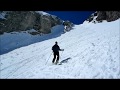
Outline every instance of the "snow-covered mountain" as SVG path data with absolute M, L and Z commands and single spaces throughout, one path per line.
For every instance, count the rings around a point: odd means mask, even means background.
M 36 35 L 31 35 L 30 32 L 35 32 L 35 30 L 33 29 L 25 31 L 19 32 L 4 33 L 3 35 L 0 35 L 0 43 L 1 41 L 0 46 L 0 53 L 1 55 L 9 52 L 15 49 L 25 46 L 35 43 L 49 39 L 54 38 L 61 35 L 62 34 L 64 29 L 63 25 L 57 25 L 51 28 L 51 33 L 49 34 L 42 34 L 44 35 L 40 34 Z
M 67 32 L 64 34 L 62 34 L 57 37 L 42 41 L 34 44 L 19 48 L 8 53 L 1 55 L 0 56 L 0 78 L 19 78 L 25 79 L 25 78 L 29 79 L 30 78 L 35 79 L 39 79 L 43 78 L 48 79 L 56 79 L 54 78 L 61 79 L 69 79 L 67 78 L 76 79 L 84 79 L 88 78 L 92 79 L 95 78 L 102 79 L 106 79 L 110 78 L 111 79 L 115 79 L 120 78 L 120 49 L 120 44 L 119 46 L 120 40 L 120 19 L 110 22 L 105 21 L 101 23 L 94 23 L 86 21 L 83 24 L 79 25 L 75 25 L 71 31 Z M 63 65 L 53 65 L 52 62 L 53 56 L 52 51 L 51 49 L 55 42 L 56 41 L 58 41 L 58 43 L 61 49 L 65 50 L 60 52 L 60 61 L 61 61 L 67 58 L 72 58 L 67 61 L 68 62 L 61 64 Z
M 64 22 L 60 18 L 54 15 L 52 15 L 42 11 L 1 11 L 0 14 L 0 55 L 4 54 L 17 48 L 19 48 L 23 46 L 25 46 L 38 42 L 49 39 L 53 38 L 57 36 L 58 36 L 58 34 L 56 35 L 54 34 L 53 36 L 53 32 L 57 32 L 55 31 L 58 30 L 59 34 L 60 35 L 63 30 L 64 29 L 62 23 Z M 68 22 L 69 24 L 72 22 Z M 50 35 L 45 35 L 48 34 Z

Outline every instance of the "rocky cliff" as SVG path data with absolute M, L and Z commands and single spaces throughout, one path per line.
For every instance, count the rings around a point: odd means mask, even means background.
M 95 13 L 90 16 L 87 20 L 87 21 L 91 22 L 94 18 L 96 16 L 95 20 L 99 22 L 103 22 L 101 21 L 105 20 L 109 22 L 114 21 L 120 18 L 120 11 L 96 11 Z M 94 22 L 95 22 L 95 21 L 94 20 Z
M 34 29 L 37 31 L 31 32 L 29 33 L 35 35 L 38 34 L 42 34 L 40 33 L 46 34 L 51 32 L 51 29 L 53 26 L 62 24 L 62 20 L 56 16 L 57 17 L 47 14 L 46 15 L 38 12 L 36 11 L 0 11 L 0 16 L 3 18 L 0 18 L 0 34 L 4 34 L 2 33 L 6 32 L 10 33 L 8 32 L 18 31 L 16 32 L 24 31 L 32 29 Z

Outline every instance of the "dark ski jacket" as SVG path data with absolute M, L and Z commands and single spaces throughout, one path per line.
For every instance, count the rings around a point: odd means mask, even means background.
M 53 52 L 57 52 L 61 51 L 60 47 L 56 44 L 52 47 Z

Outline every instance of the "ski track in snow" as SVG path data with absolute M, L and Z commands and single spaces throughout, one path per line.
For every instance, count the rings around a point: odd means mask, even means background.
M 107 23 L 107 22 L 95 24 L 86 24 L 76 25 L 73 30 L 70 31 L 56 38 L 55 38 L 37 43 L 17 49 L 5 54 L 1 55 L 1 59 L 0 66 L 1 64 L 0 71 L 0 78 L 39 78 L 37 79 L 44 78 L 52 79 L 54 78 L 61 79 L 68 78 L 72 78 L 76 79 L 81 78 L 103 78 L 101 79 L 108 78 L 120 78 L 120 72 L 119 49 L 120 51 L 119 45 L 120 39 L 119 38 L 120 31 L 119 33 L 120 26 L 119 28 L 120 18 L 119 20 L 112 22 Z M 65 59 L 69 57 L 71 57 L 71 59 L 66 63 L 61 64 L 63 65 L 54 65 L 51 63 L 53 58 L 51 47 L 53 46 L 55 41 L 58 41 L 58 43 L 61 49 L 62 48 L 66 50 L 62 52 L 60 52 L 60 61 Z

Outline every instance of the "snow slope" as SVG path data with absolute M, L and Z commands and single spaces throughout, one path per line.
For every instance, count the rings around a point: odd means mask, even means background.
M 2 35 L 0 35 L 0 43 L 1 41 L 0 46 L 1 51 L 0 49 L 0 55 L 7 53 L 17 48 L 18 48 L 32 44 L 38 42 L 53 38 L 57 37 L 61 35 L 64 29 L 63 25 L 58 25 L 54 26 L 51 30 L 52 31 L 50 34 L 42 35 L 44 36 L 36 35 L 32 35 L 27 32 L 34 31 L 36 30 L 32 29 L 27 31 L 15 32 L 9 33 L 5 33 Z
M 42 15 L 48 15 L 49 17 L 50 14 L 43 11 L 36 11 L 36 13 L 38 13 Z
M 15 78 L 24 79 L 24 78 L 28 79 L 30 78 L 35 79 L 39 79 L 43 78 L 48 79 L 69 79 L 67 78 L 76 79 L 88 79 L 86 78 L 95 79 L 93 78 L 102 79 L 106 79 L 110 78 L 110 79 L 114 78 L 115 79 L 120 78 L 120 49 L 120 19 L 112 22 L 108 22 L 98 23 L 96 24 L 84 22 L 83 24 L 79 25 L 75 25 L 75 27 L 71 31 L 61 35 L 61 36 L 43 41 L 27 46 L 23 47 L 2 55 L 0 55 L 0 78 L 5 78 L 3 79 L 10 78 Z M 64 49 L 63 53 L 61 50 L 60 55 L 61 55 L 60 60 L 61 61 L 71 56 L 71 60 L 70 58 L 67 63 L 63 63 L 62 65 L 52 65 L 52 60 L 53 56 L 52 53 L 51 48 L 54 44 L 55 41 L 58 41 L 59 46 Z

